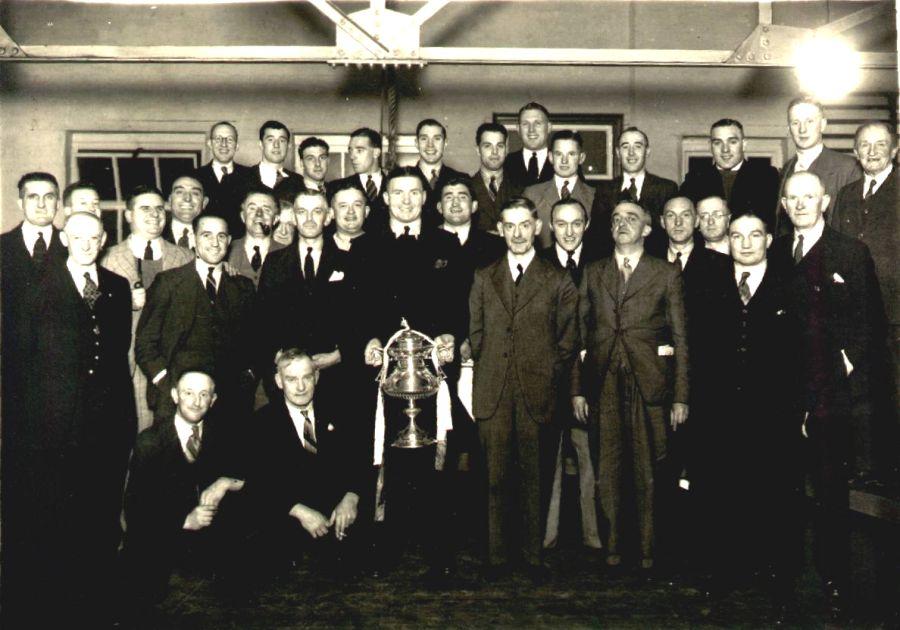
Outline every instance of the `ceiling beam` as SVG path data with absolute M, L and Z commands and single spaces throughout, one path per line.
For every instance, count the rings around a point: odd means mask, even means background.
M 377 58 L 384 59 L 390 54 L 390 50 L 364 29 L 340 9 L 328 0 L 307 0 L 342 30 Z
M 428 0 L 421 8 L 412 15 L 413 21 L 420 26 L 432 17 L 444 7 L 452 0 Z
M 885 2 L 879 2 L 878 4 L 855 12 L 837 20 L 831 22 L 814 30 L 816 36 L 827 36 L 839 34 L 878 17 L 893 10 L 893 3 Z

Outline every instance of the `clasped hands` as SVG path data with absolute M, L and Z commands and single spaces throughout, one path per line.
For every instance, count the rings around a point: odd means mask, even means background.
M 348 492 L 335 508 L 328 519 L 320 512 L 299 503 L 293 506 L 288 514 L 297 519 L 301 525 L 312 537 L 317 539 L 327 535 L 329 529 L 334 525 L 335 531 L 335 536 L 339 541 L 345 538 L 350 527 L 355 521 L 357 517 L 358 496 L 354 493 Z
M 454 358 L 455 339 L 452 334 L 442 334 L 434 338 L 439 362 L 442 365 L 452 362 Z M 373 337 L 366 345 L 364 355 L 364 359 L 367 366 L 380 367 L 383 362 L 383 345 L 379 339 Z
M 226 477 L 220 477 L 201 493 L 199 503 L 186 517 L 183 528 L 189 530 L 199 530 L 212 524 L 219 504 L 228 491 L 240 491 L 244 485 L 243 480 Z

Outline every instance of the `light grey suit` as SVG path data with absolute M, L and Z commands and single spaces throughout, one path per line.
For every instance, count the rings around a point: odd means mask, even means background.
M 131 345 L 128 352 L 129 367 L 135 392 L 136 406 L 139 432 L 151 426 L 153 422 L 153 415 L 147 405 L 146 396 L 147 380 L 141 370 L 136 368 L 134 345 L 136 327 L 142 310 L 132 308 L 132 314 Z M 127 279 L 131 287 L 141 280 L 137 267 L 137 261 L 129 246 L 128 239 L 108 249 L 105 253 L 100 262 L 102 266 Z M 193 260 L 195 255 L 187 250 L 160 239 L 162 251 L 162 271 L 181 266 Z
M 550 229 L 550 215 L 552 207 L 560 198 L 556 185 L 555 177 L 549 181 L 532 185 L 525 189 L 524 195 L 536 205 L 538 213 L 538 217 L 543 223 L 541 231 L 538 236 L 539 248 L 548 248 L 554 243 Z M 595 188 L 579 178 L 569 196 L 581 202 L 589 217 L 594 202 Z

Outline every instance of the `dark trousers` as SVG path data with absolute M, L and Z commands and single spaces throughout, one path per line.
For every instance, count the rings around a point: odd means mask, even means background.
M 553 425 L 536 422 L 526 408 L 524 394 L 518 380 L 511 371 L 507 379 L 496 410 L 490 418 L 479 419 L 477 425 L 486 470 L 488 505 L 488 520 L 487 553 L 488 563 L 496 565 L 506 562 L 512 549 L 519 548 L 525 562 L 532 565 L 540 564 L 543 533 L 542 528 L 546 516 L 560 430 Z M 518 544 L 512 542 L 516 539 L 515 530 L 518 530 Z

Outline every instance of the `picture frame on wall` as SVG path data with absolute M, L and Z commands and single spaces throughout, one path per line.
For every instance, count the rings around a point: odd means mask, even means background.
M 568 129 L 579 132 L 583 136 L 586 158 L 581 170 L 585 179 L 590 182 L 611 180 L 619 173 L 620 168 L 615 157 L 614 144 L 623 127 L 623 114 L 605 114 L 575 113 L 573 114 L 551 114 L 550 120 L 554 130 Z M 518 113 L 494 113 L 493 121 L 504 126 L 509 132 L 508 150 L 512 152 L 522 148 L 522 143 L 518 133 Z

